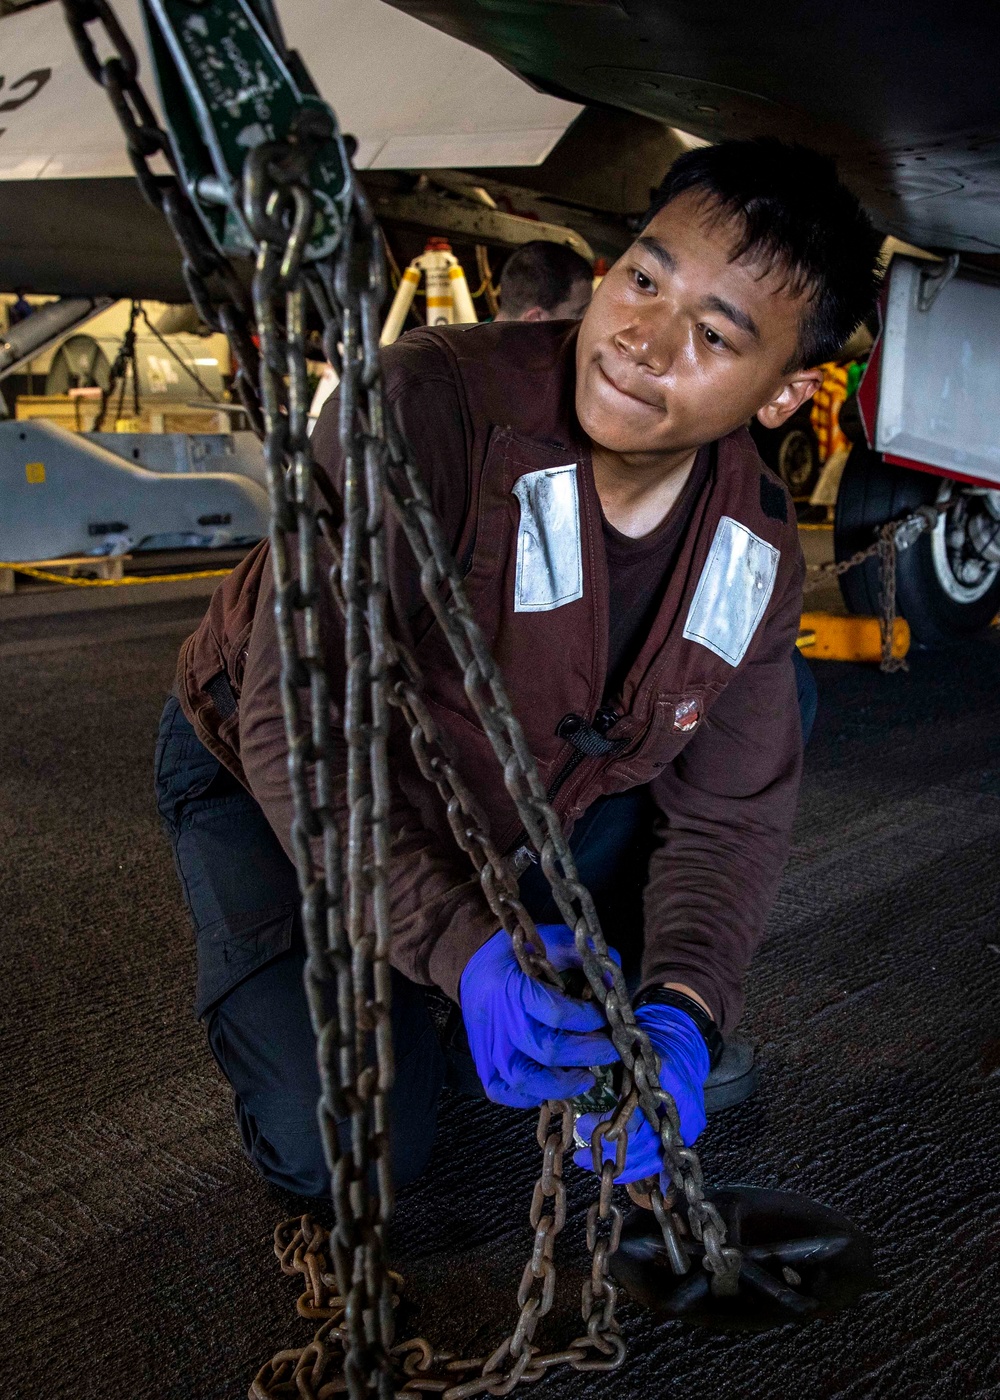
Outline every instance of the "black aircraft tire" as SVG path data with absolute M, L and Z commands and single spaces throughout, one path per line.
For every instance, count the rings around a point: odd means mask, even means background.
M 838 493 L 835 521 L 835 557 L 839 562 L 871 543 L 878 526 L 920 505 L 934 502 L 941 487 L 941 477 L 888 464 L 879 454 L 862 445 L 852 447 Z M 985 630 L 1000 610 L 1000 574 L 980 598 L 961 603 L 946 592 L 935 565 L 930 536 L 925 533 L 909 548 L 899 553 L 897 565 L 897 609 L 910 625 L 913 645 L 923 648 L 942 648 Z M 871 559 L 841 576 L 840 584 L 845 603 L 852 614 L 879 615 L 879 573 L 877 559 Z
M 819 478 L 821 467 L 818 443 L 811 426 L 809 405 L 798 411 L 780 429 L 766 430 L 754 419 L 751 425 L 751 432 L 763 461 L 781 477 L 794 499 L 806 499 L 810 496 Z

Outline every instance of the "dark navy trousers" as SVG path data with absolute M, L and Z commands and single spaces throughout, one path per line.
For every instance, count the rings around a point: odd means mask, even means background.
M 236 1122 L 247 1156 L 266 1180 L 305 1197 L 329 1194 L 328 1178 L 316 1113 L 319 1089 L 315 1044 L 303 984 L 305 954 L 296 873 L 255 800 L 201 744 L 173 696 L 164 708 L 156 751 L 155 786 L 158 809 L 173 848 L 175 863 L 195 932 L 197 963 L 195 1012 L 204 1025 L 212 1054 L 233 1089 Z M 393 971 L 392 1016 L 396 1075 L 389 1103 L 394 1181 L 401 1186 L 416 1178 L 426 1165 L 434 1141 L 439 1097 L 444 1086 L 481 1094 L 459 1019 L 439 1034 L 428 998 L 437 996 Z M 652 804 L 643 788 L 595 802 L 575 825 L 571 844 L 582 880 L 592 891 L 610 943 L 619 948 L 628 980 L 636 979 L 641 955 L 641 898 L 648 862 Z M 561 921 L 539 867 L 531 866 L 521 879 L 521 898 L 537 922 Z

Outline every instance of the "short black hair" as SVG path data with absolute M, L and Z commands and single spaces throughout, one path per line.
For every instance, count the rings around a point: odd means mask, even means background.
M 585 258 L 568 246 L 546 240 L 534 240 L 523 245 L 510 255 L 502 268 L 500 288 L 501 306 L 505 316 L 517 317 L 536 306 L 549 313 L 568 299 L 577 283 L 592 280 L 592 268 Z
M 832 359 L 874 307 L 881 277 L 879 258 L 882 238 L 855 196 L 841 183 L 832 160 L 812 150 L 770 138 L 726 141 L 690 150 L 676 160 L 653 195 L 645 222 L 682 194 L 692 193 L 742 228 L 732 251 L 732 260 L 745 259 L 759 266 L 762 276 L 775 269 L 783 273 L 793 294 L 809 293 L 808 309 L 803 318 L 797 352 L 788 369 L 811 367 Z

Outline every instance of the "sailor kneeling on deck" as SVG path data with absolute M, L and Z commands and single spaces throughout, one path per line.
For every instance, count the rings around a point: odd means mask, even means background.
M 603 280 L 582 320 L 415 330 L 383 352 L 386 392 L 463 573 L 470 603 L 490 645 L 610 942 L 618 950 L 689 1144 L 705 1126 L 705 1095 L 736 1099 L 749 1083 L 747 1056 L 722 1054 L 742 1012 L 744 979 L 786 861 L 802 763 L 803 715 L 815 702 L 795 665 L 803 570 L 793 506 L 782 483 L 760 461 L 745 426 L 752 416 L 779 427 L 821 384 L 820 363 L 831 358 L 873 306 L 879 237 L 825 158 L 771 141 L 732 142 L 688 152 L 671 168 L 640 236 Z M 201 627 L 184 643 L 157 750 L 156 791 L 197 935 L 197 1008 L 217 1063 L 233 1087 L 239 1131 L 250 1159 L 269 1181 L 303 1195 L 325 1195 L 329 1182 L 315 1114 L 320 1082 L 301 972 L 305 955 L 290 848 L 292 818 L 270 559 L 262 544 L 217 589 Z M 395 1181 L 410 1182 L 429 1160 L 442 1088 L 448 1084 L 518 1108 L 579 1094 L 594 1082 L 589 1068 L 617 1058 L 598 1007 L 536 984 L 524 975 L 447 823 L 438 794 L 419 776 L 402 726 L 391 735 L 392 817 L 391 899 L 395 1081 L 389 1101 Z M 430 708 L 520 878 L 521 896 L 558 968 L 578 962 L 442 634 L 432 621 L 402 529 L 388 519 L 392 628 L 419 659 Z M 336 398 L 324 408 L 311 442 L 335 500 L 341 473 Z M 622 1181 L 657 1170 L 656 1137 L 636 1115 Z M 343 695 L 343 621 L 331 599 L 323 622 L 334 701 Z

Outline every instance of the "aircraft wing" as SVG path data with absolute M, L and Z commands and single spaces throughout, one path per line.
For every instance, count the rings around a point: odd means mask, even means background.
M 177 249 L 162 217 L 145 204 L 133 179 L 122 135 L 107 98 L 83 70 L 58 2 L 7 11 L 0 0 L 0 242 L 3 252 L 3 287 L 70 294 L 142 295 L 166 301 L 187 301 Z M 542 161 L 580 112 L 579 105 L 538 91 L 485 54 L 376 0 L 279 0 L 280 17 L 289 44 L 301 51 L 320 90 L 335 107 L 343 129 L 358 138 L 356 165 L 361 169 L 535 166 Z M 138 52 L 146 91 L 155 104 L 156 95 L 136 0 L 115 0 L 115 8 Z
M 959 0 L 944 13 L 924 0 L 839 0 L 838 5 L 802 5 L 800 0 L 770 0 L 765 8 L 735 0 L 380 0 L 278 0 L 288 41 L 302 51 L 321 91 L 357 140 L 360 169 L 500 168 L 510 174 L 542 162 L 581 111 L 636 113 L 706 139 L 768 131 L 828 151 L 886 232 L 923 247 L 1000 257 L 1000 123 L 994 102 L 1000 30 L 991 0 Z M 130 180 L 124 145 L 106 98 L 86 76 L 73 47 L 58 4 L 49 3 L 0 17 L 0 230 L 7 285 L 72 294 L 143 295 L 169 301 L 187 299 L 172 238 Z M 616 156 L 606 140 L 599 151 L 573 151 L 600 184 Z M 143 58 L 145 49 L 135 0 L 121 0 L 117 7 Z
M 608 104 L 658 119 L 707 139 L 752 134 L 773 134 L 827 150 L 886 232 L 923 247 L 1000 254 L 1000 121 L 996 98 L 1000 53 L 1000 21 L 992 0 L 958 0 L 944 7 L 926 0 L 852 0 L 805 4 L 798 0 L 696 0 L 389 0 L 395 7 L 489 53 L 545 89 L 587 103 Z
M 357 167 L 373 169 L 533 165 L 541 162 L 581 110 L 576 104 L 538 92 L 486 54 L 375 0 L 282 0 L 278 8 L 288 43 L 301 51 L 320 90 L 334 106 L 343 129 L 358 138 Z M 51 3 L 8 14 L 0 23 L 0 179 L 105 178 L 131 174 L 120 131 L 106 97 L 87 75 L 75 52 L 60 4 Z M 155 97 L 136 0 L 116 0 L 115 9 L 139 54 L 149 95 Z

